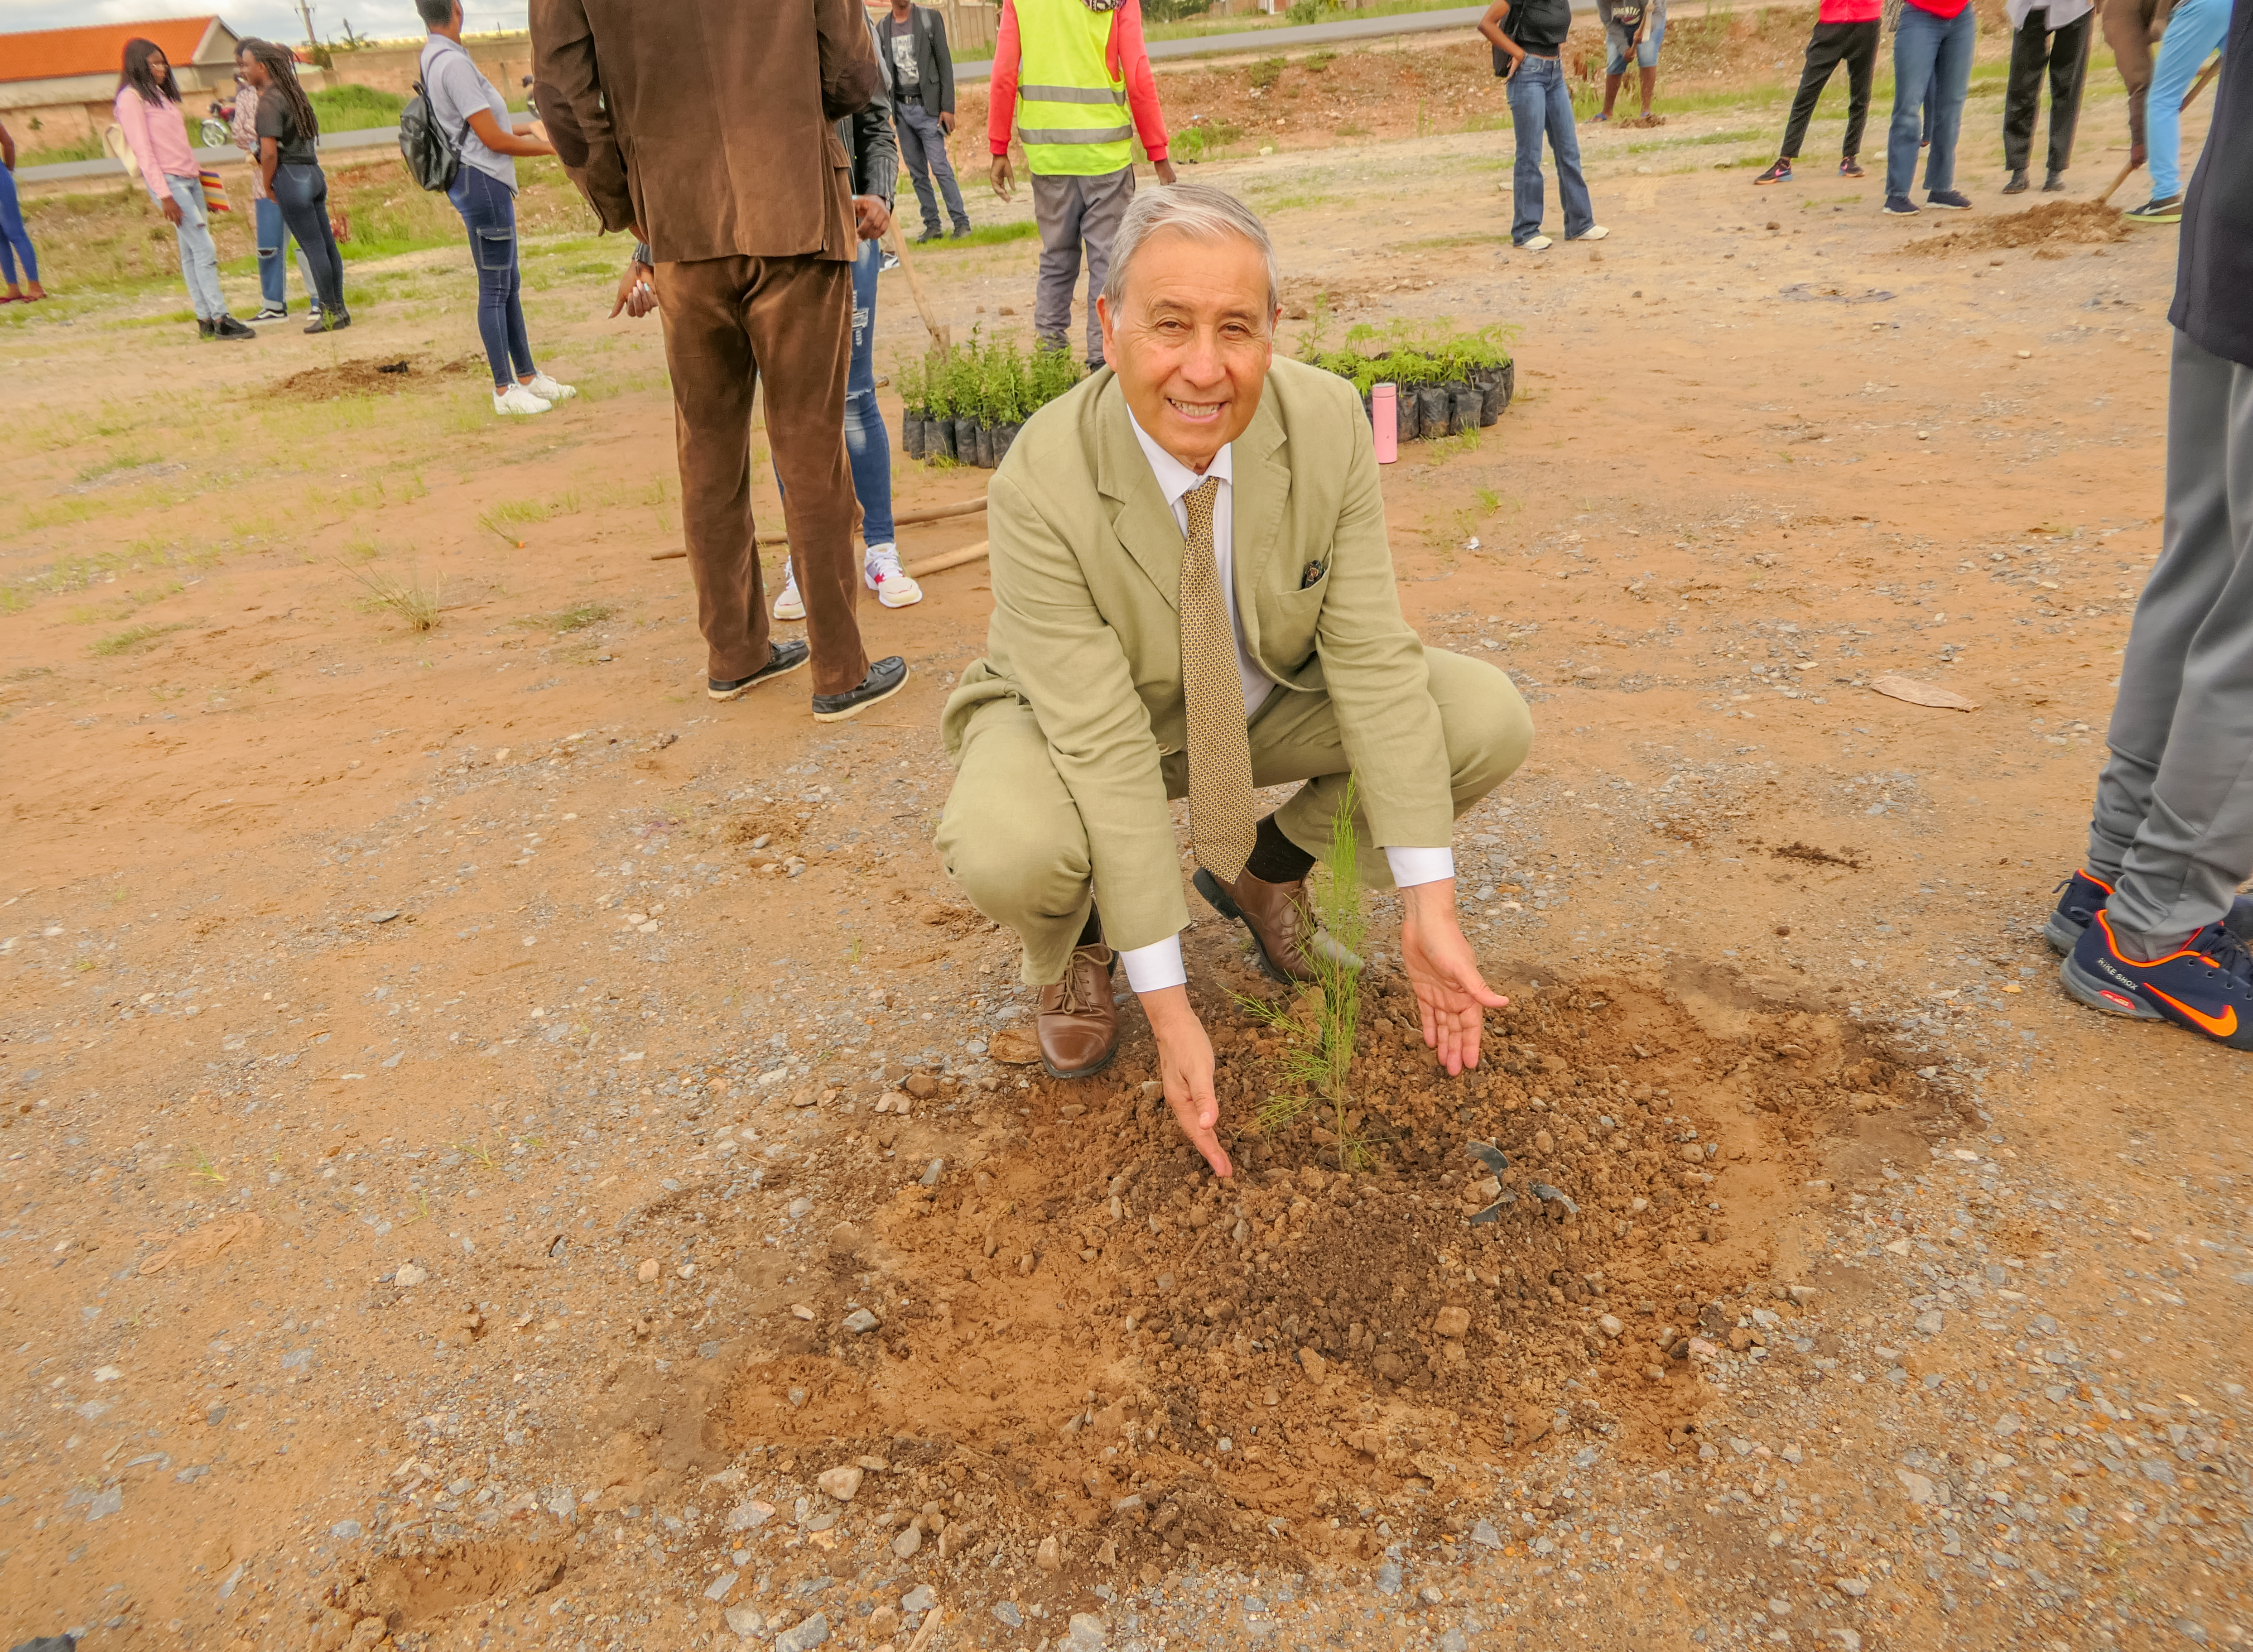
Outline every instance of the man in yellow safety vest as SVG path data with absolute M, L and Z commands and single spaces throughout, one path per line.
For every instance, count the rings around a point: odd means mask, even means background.
M 1104 365 L 1100 326 L 1094 301 L 1106 277 L 1113 236 L 1134 190 L 1131 139 L 1138 136 L 1162 185 L 1175 182 L 1166 132 L 1142 34 L 1140 0 L 1004 0 L 990 80 L 988 134 L 994 191 L 1005 200 L 1012 199 L 1012 170 L 1008 154 L 1013 122 L 1024 149 L 1042 245 L 1034 314 L 1036 336 L 1043 344 L 1069 348 L 1071 304 L 1085 249 L 1089 283 L 1085 315 L 1087 358 L 1091 369 Z

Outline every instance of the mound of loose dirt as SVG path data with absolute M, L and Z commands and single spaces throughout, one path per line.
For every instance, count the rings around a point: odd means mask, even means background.
M 1358 1163 L 1340 1174 L 1335 1137 L 1311 1116 L 1264 1136 L 1248 1122 L 1279 1083 L 1269 1029 L 1236 1026 L 1215 1002 L 1227 1117 L 1241 1121 L 1233 1185 L 1218 1183 L 1185 1145 L 1154 1084 L 1047 1083 L 930 1112 L 946 1095 L 917 1074 L 905 1121 L 880 1115 L 785 1189 L 649 1218 L 755 1258 L 784 1201 L 879 1214 L 832 1233 L 826 1275 L 760 1281 L 770 1305 L 701 1431 L 704 1446 L 797 1481 L 857 1460 L 881 1475 L 837 1532 L 833 1569 L 861 1545 L 901 1541 L 910 1521 L 949 1559 L 1022 1552 L 1061 1528 L 1059 1565 L 1115 1577 L 1180 1560 L 1369 1559 L 1404 1533 L 1434 1525 L 1475 1464 L 1568 1431 L 1661 1451 L 1694 1431 L 1703 1363 L 1760 1340 L 1739 1321 L 1754 1309 L 1794 1311 L 1768 1284 L 1769 1237 L 1799 1196 L 1818 1133 L 1922 1098 L 1923 1084 L 1826 1015 L 1744 1012 L 1719 1036 L 1677 1002 L 1628 984 L 1530 992 L 1497 1020 L 1503 1042 L 1484 1070 L 1449 1079 L 1421 1045 L 1404 981 L 1378 972 L 1351 1119 Z M 638 1498 L 664 1463 L 638 1446 L 596 1478 Z M 629 1346 L 652 1356 L 696 1332 L 651 1317 L 628 1328 Z M 1495 1186 L 1464 1143 L 1495 1143 L 1511 1161 Z M 1468 1216 L 1500 1198 L 1500 1220 L 1474 1227 Z M 859 1307 L 879 1322 L 856 1335 L 845 1317 Z
M 346 395 L 394 394 L 416 384 L 463 377 L 485 367 L 482 356 L 466 356 L 439 361 L 423 354 L 403 358 L 360 359 L 302 371 L 275 383 L 269 394 L 292 400 L 326 401 Z
M 2100 245 L 2123 240 L 2131 233 L 2115 209 L 2091 202 L 2046 202 L 2026 211 L 1976 220 L 1963 228 L 1906 244 L 1904 251 L 1928 255 L 2026 247 L 2053 249 L 2073 245 Z

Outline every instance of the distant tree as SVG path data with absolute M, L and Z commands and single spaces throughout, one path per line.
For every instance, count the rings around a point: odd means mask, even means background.
M 1146 19 L 1152 22 L 1167 23 L 1203 15 L 1208 13 L 1214 0 L 1144 0 L 1141 10 Z

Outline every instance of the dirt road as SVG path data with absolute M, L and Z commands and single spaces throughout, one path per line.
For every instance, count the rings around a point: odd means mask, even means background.
M 7 1420 L 0 1475 L 0 1628 L 108 1647 L 908 1646 L 943 1647 L 1717 1646 L 2139 1648 L 2244 1638 L 2245 1063 L 2065 1001 L 2038 928 L 2080 842 L 2127 614 L 2157 542 L 2172 239 L 2001 244 L 1991 171 L 1966 182 L 1982 211 L 1943 224 L 1880 220 L 1874 179 L 1754 191 L 1740 161 L 1765 141 L 1710 117 L 1588 139 L 1603 244 L 1509 252 L 1506 136 L 1463 135 L 1210 167 L 1270 213 L 1301 326 L 1412 315 L 1517 325 L 1518 401 L 1478 440 L 1411 447 L 1385 480 L 1405 603 L 1430 643 L 1491 654 L 1535 702 L 1534 760 L 1466 824 L 1458 851 L 1475 938 L 1515 1000 L 1479 1074 L 1448 1081 L 1404 1029 L 1395 972 L 1373 963 L 1353 1175 L 1308 1122 L 1262 1136 L 1252 1111 L 1276 1087 L 1274 1039 L 1226 997 L 1256 986 L 1217 920 L 1189 932 L 1192 975 L 1222 1035 L 1241 1188 L 1203 1183 L 1161 1115 L 1140 1021 L 1112 1074 L 1064 1087 L 994 1058 L 1029 1012 L 1006 943 L 947 886 L 929 841 L 949 779 L 933 731 L 952 676 L 980 651 L 987 591 L 974 566 L 866 624 L 917 676 L 881 713 L 820 729 L 788 688 L 709 705 L 680 562 L 666 395 L 655 331 L 606 322 L 608 260 L 558 253 L 530 268 L 534 334 L 582 400 L 521 424 L 485 414 L 457 254 L 359 267 L 352 332 L 177 358 L 170 293 L 8 331 L 4 934 Z M 1023 326 L 1031 248 L 936 251 L 923 268 L 955 325 Z M 1510 1155 L 1502 1221 L 1468 1227 L 1473 1137 Z M 899 463 L 903 508 L 970 497 L 982 477 Z M 1977 709 L 1929 710 L 1872 692 L 1887 673 L 1948 687 Z M 436 593 L 436 627 L 412 631 L 366 580 Z M 880 360 L 916 345 L 913 310 L 888 282 Z M 910 557 L 979 538 L 975 517 L 917 534 Z M 2103 99 L 2083 119 L 2094 150 L 2122 124 Z

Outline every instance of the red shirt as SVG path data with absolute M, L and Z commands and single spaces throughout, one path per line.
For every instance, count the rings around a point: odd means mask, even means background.
M 1125 80 L 1131 117 L 1146 153 L 1153 163 L 1168 158 L 1168 142 L 1143 35 L 1139 0 L 1128 0 L 1114 14 L 1106 60 L 1113 77 Z M 1014 0 L 1004 0 L 993 59 L 989 92 L 988 142 L 991 155 L 1006 156 L 1014 122 L 1022 54 Z
M 1882 0 L 1821 0 L 1818 20 L 1824 24 L 1845 24 L 1879 21 L 1881 16 Z

